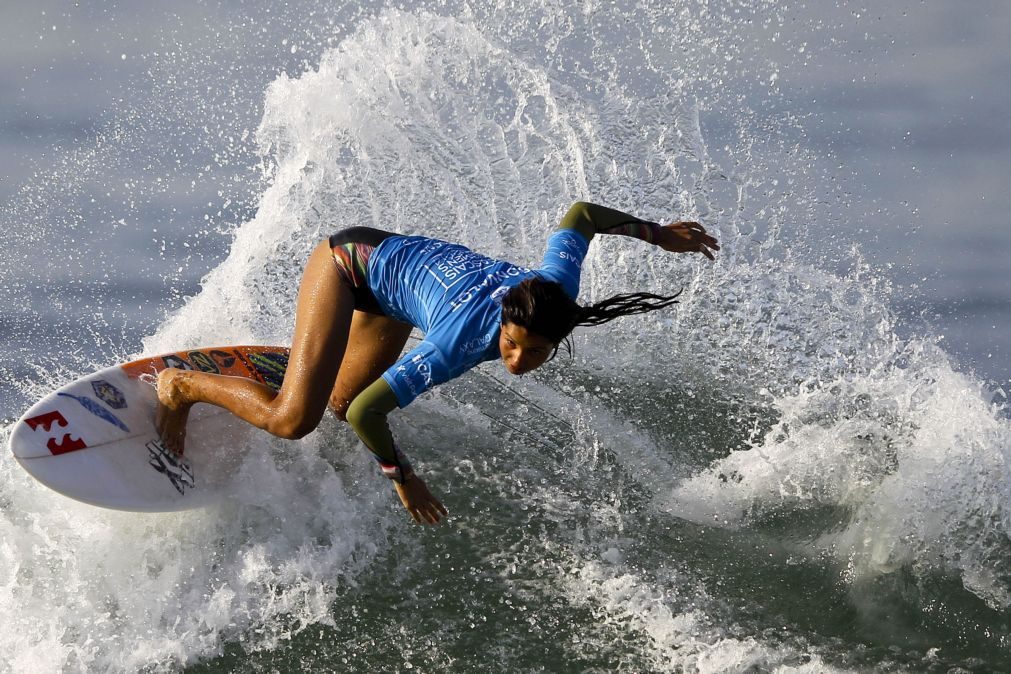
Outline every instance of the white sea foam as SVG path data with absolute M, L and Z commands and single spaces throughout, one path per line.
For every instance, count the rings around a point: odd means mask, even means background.
M 382 524 L 372 486 L 364 495 L 348 488 L 344 478 L 319 456 L 316 442 L 306 442 L 271 451 L 270 443 L 252 447 L 237 476 L 238 485 L 225 504 L 204 510 L 168 515 L 143 515 L 108 511 L 76 503 L 31 483 L 8 461 L 1 467 L 9 504 L 0 518 L 0 609 L 7 615 L 0 651 L 7 654 L 10 671 L 135 671 L 154 664 L 173 665 L 216 654 L 226 641 L 242 638 L 250 648 L 272 648 L 308 625 L 328 622 L 330 605 L 342 583 L 352 582 L 382 546 Z

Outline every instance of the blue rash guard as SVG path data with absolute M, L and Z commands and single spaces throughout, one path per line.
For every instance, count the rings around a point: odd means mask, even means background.
M 460 245 L 420 236 L 393 236 L 383 241 L 370 256 L 368 264 L 368 284 L 383 311 L 389 316 L 413 325 L 425 333 L 425 339 L 382 375 L 396 396 L 399 407 L 403 408 L 427 389 L 456 377 L 478 364 L 499 357 L 498 341 L 501 319 L 501 299 L 510 288 L 533 275 L 560 283 L 573 301 L 578 294 L 581 265 L 588 249 L 588 240 L 576 230 L 564 229 L 554 232 L 549 239 L 541 268 L 532 270 L 480 255 Z

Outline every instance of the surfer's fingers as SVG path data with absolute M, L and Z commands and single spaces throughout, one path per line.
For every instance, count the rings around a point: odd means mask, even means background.
M 449 514 L 445 507 L 438 498 L 429 492 L 428 497 L 426 504 L 428 506 L 432 509 L 433 512 L 437 512 L 443 514 Z
M 708 234 L 704 226 L 697 222 L 691 221 L 683 221 L 681 222 L 672 223 L 666 227 L 679 236 L 688 239 L 695 241 L 713 241 L 715 244 L 715 239 Z
M 438 524 L 442 517 L 440 510 L 444 509 L 438 501 L 433 499 L 431 503 L 427 504 L 427 513 L 429 524 Z
M 719 249 L 719 244 L 716 238 L 702 232 L 691 232 L 691 240 L 700 245 L 704 245 L 715 249 Z
M 431 514 L 423 507 L 418 506 L 412 513 L 417 524 L 434 524 Z
M 699 242 L 717 249 L 719 248 L 718 242 L 716 238 L 708 234 L 706 229 L 699 223 L 692 222 L 690 223 L 677 223 L 683 226 L 681 233 L 694 241 Z

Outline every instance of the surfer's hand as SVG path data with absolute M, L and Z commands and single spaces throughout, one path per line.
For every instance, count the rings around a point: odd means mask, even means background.
M 682 221 L 665 225 L 659 228 L 659 237 L 655 244 L 670 252 L 700 252 L 713 261 L 714 256 L 712 251 L 721 249 L 715 238 L 707 234 L 705 228 L 698 222 Z
M 396 490 L 404 506 L 417 523 L 437 524 L 443 517 L 448 516 L 448 511 L 441 503 L 428 489 L 424 482 L 416 474 L 411 473 L 404 484 L 393 482 Z

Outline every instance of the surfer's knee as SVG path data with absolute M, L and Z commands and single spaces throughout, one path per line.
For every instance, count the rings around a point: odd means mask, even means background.
M 348 421 L 347 415 L 350 405 L 350 401 L 334 397 L 331 397 L 329 403 L 329 408 L 340 421 L 344 422 Z
M 313 415 L 304 410 L 287 410 L 281 409 L 276 412 L 266 424 L 266 430 L 273 435 L 285 439 L 295 440 L 303 438 L 314 430 L 319 425 L 320 415 Z

